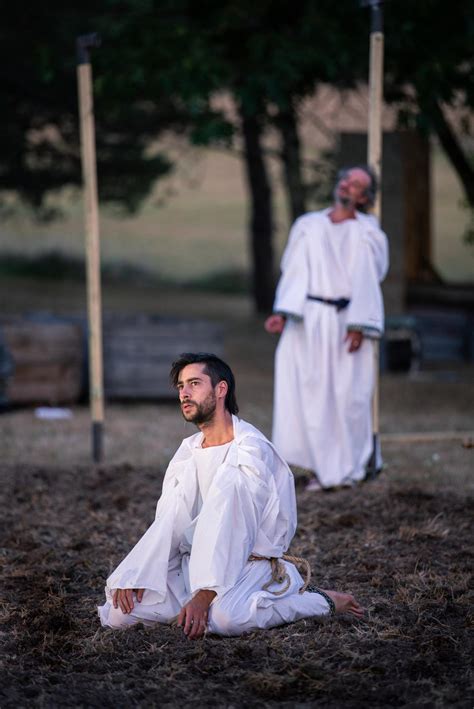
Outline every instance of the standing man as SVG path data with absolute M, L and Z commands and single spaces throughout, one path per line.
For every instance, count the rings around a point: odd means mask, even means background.
M 214 354 L 182 354 L 172 366 L 171 381 L 177 389 L 184 418 L 198 427 L 199 432 L 183 441 L 167 469 L 153 524 L 107 580 L 106 603 L 98 609 L 102 625 L 114 628 L 124 628 L 141 622 L 146 625 L 177 622 L 189 639 L 197 639 L 207 631 L 222 635 L 239 635 L 250 630 L 272 627 L 307 617 L 324 616 L 332 612 L 346 612 L 360 618 L 364 611 L 350 594 L 308 588 L 294 565 L 282 558 L 290 543 L 296 527 L 296 509 L 293 477 L 290 469 L 263 435 L 251 425 L 237 418 L 234 377 L 229 367 Z
M 335 189 L 333 207 L 304 215 L 293 224 L 281 265 L 282 274 L 277 290 L 273 314 L 264 322 L 268 333 L 282 333 L 276 353 L 274 405 L 273 442 L 287 462 L 314 471 L 315 477 L 307 487 L 314 490 L 338 486 L 349 486 L 364 478 L 372 447 L 371 402 L 375 373 L 371 339 L 382 337 L 384 323 L 383 303 L 380 285 L 388 270 L 388 248 L 386 236 L 379 228 L 375 218 L 362 213 L 375 202 L 376 180 L 371 168 L 358 166 L 342 171 Z

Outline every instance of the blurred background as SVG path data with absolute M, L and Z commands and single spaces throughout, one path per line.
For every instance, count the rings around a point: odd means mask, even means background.
M 218 2 L 110 0 L 84 3 L 53 2 L 34 7 L 21 1 L 4 9 L 1 43 L 4 102 L 0 122 L 0 245 L 2 454 L 5 460 L 86 460 L 88 377 L 84 216 L 79 136 L 75 42 L 78 35 L 98 31 L 103 43 L 91 52 L 95 109 L 103 293 L 105 392 L 109 405 L 108 448 L 113 460 L 166 458 L 184 429 L 168 402 L 172 394 L 165 379 L 170 360 L 183 349 L 213 349 L 229 358 L 239 377 L 243 414 L 270 433 L 274 341 L 262 331 L 263 316 L 271 310 L 281 255 L 292 220 L 304 212 L 327 205 L 339 166 L 365 162 L 368 107 L 369 10 L 354 2 Z M 474 344 L 473 325 L 474 281 L 473 45 L 474 19 L 469 0 L 449 6 L 439 0 L 385 2 L 382 224 L 390 239 L 391 269 L 384 288 L 388 327 L 382 347 L 382 432 L 444 430 L 453 433 L 469 429 Z M 56 426 L 33 418 L 34 407 L 75 407 L 73 416 Z M 158 443 L 149 405 L 160 404 L 159 427 L 171 444 Z M 150 448 L 139 443 L 132 455 L 129 443 L 150 426 Z M 113 420 L 119 409 L 123 413 L 116 435 Z

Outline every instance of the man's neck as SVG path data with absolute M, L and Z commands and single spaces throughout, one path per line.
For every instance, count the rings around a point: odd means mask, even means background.
M 203 435 L 202 446 L 204 448 L 222 445 L 233 440 L 234 434 L 232 416 L 226 408 L 220 415 L 217 410 L 213 420 L 198 426 Z
M 329 217 L 332 223 L 339 223 L 346 220 L 352 219 L 356 219 L 356 211 L 353 205 L 346 206 L 338 202 L 335 202 L 330 212 L 329 213 Z

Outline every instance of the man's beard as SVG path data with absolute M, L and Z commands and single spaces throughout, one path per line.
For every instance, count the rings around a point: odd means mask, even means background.
M 211 392 L 207 398 L 202 403 L 198 404 L 192 400 L 188 400 L 181 405 L 191 404 L 195 407 L 187 413 L 182 411 L 183 416 L 187 422 L 193 423 L 196 425 L 201 425 L 207 423 L 213 419 L 216 408 L 216 398 L 214 392 Z
M 356 206 L 352 199 L 349 195 L 344 195 L 342 196 L 338 194 L 339 185 L 336 185 L 334 192 L 334 201 L 343 207 L 343 208 L 348 209 L 355 208 Z

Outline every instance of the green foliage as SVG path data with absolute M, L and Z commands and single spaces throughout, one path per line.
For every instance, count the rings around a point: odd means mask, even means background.
M 102 46 L 92 53 L 99 183 L 102 200 L 117 202 L 130 211 L 136 210 L 156 179 L 173 169 L 166 155 L 149 155 L 148 146 L 167 130 L 187 133 L 195 143 L 230 145 L 237 131 L 235 123 L 212 108 L 212 98 L 219 92 L 230 91 L 243 113 L 272 123 L 279 112 L 292 109 L 322 81 L 346 88 L 368 78 L 369 12 L 360 9 L 358 2 L 263 0 L 201 0 L 84 0 L 80 4 L 67 0 L 33 4 L 20 0 L 2 7 L 0 51 L 3 100 L 0 137 L 0 190 L 16 190 L 41 214 L 46 192 L 81 182 L 78 135 L 75 38 L 82 33 L 97 31 L 102 35 Z M 474 22 L 472 0 L 459 0 L 448 5 L 441 0 L 396 0 L 384 4 L 386 23 L 386 98 L 399 106 L 401 123 L 436 131 L 430 107 L 432 100 L 471 108 L 474 104 L 474 74 L 473 70 Z
M 238 269 L 231 269 L 212 273 L 207 276 L 185 282 L 184 286 L 196 291 L 213 292 L 227 294 L 238 294 L 236 293 L 246 294 L 251 291 L 251 284 L 248 274 Z
M 5 253 L 0 256 L 0 274 L 6 276 L 11 276 L 50 280 L 85 281 L 85 269 L 84 260 L 65 255 L 57 251 L 51 251 L 37 256 L 27 256 L 16 253 Z
M 472 107 L 474 103 L 473 47 L 474 43 L 474 8 L 472 0 L 457 0 L 451 4 L 438 0 L 419 0 L 415 3 L 408 0 L 386 3 L 386 80 L 389 98 L 407 100 L 411 94 L 409 85 L 414 86 L 417 93 L 434 95 L 442 102 L 451 103 L 460 100 Z M 416 95 L 413 100 L 416 106 Z
M 157 286 L 187 288 L 197 291 L 229 294 L 250 293 L 250 281 L 247 273 L 235 268 L 212 272 L 207 275 L 195 278 L 186 277 L 179 282 L 173 281 L 144 267 L 136 266 L 120 261 L 101 264 L 101 276 L 104 282 L 125 284 L 136 283 Z M 25 278 L 29 278 L 42 281 L 68 281 L 84 282 L 86 278 L 86 269 L 84 259 L 65 254 L 57 250 L 53 250 L 37 255 L 26 255 L 18 253 L 4 253 L 0 255 L 0 276 Z
M 136 210 L 156 179 L 170 170 L 171 166 L 165 155 L 147 155 L 148 144 L 173 122 L 180 123 L 177 111 L 166 106 L 158 112 L 156 104 L 143 101 L 143 94 L 135 90 L 144 71 L 138 63 L 123 86 L 124 94 L 110 92 L 108 78 L 104 72 L 113 53 L 118 54 L 113 35 L 107 28 L 114 27 L 113 3 L 83 2 L 79 8 L 76 3 L 60 3 L 56 1 L 33 7 L 21 0 L 4 10 L 2 28 L 0 32 L 0 52 L 5 99 L 0 136 L 0 190 L 14 190 L 43 217 L 50 215 L 44 204 L 45 195 L 66 185 L 81 184 L 81 171 L 79 147 L 75 40 L 78 35 L 93 30 L 103 30 L 106 49 L 93 51 L 96 137 L 100 196 L 102 200 L 119 203 L 130 212 Z M 17 52 L 17 37 L 27 52 Z M 135 86 L 133 99 L 130 87 Z

